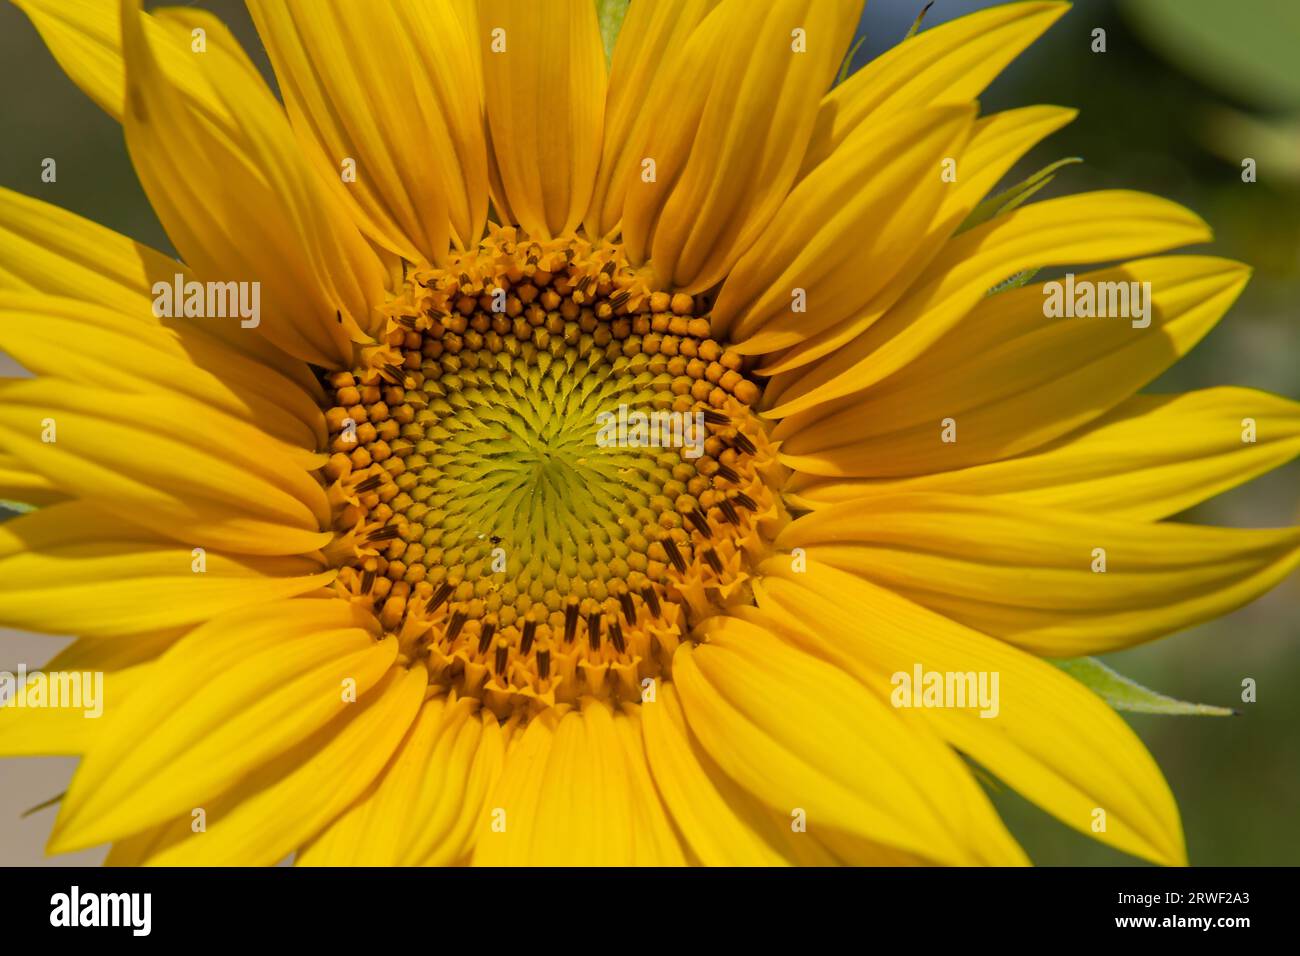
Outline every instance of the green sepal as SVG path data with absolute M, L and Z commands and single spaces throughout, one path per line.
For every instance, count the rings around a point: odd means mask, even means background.
M 1230 708 L 1182 701 L 1151 690 L 1120 674 L 1096 658 L 1084 657 L 1050 662 L 1099 695 L 1116 711 L 1170 715 L 1228 716 L 1237 713 Z
M 607 65 L 611 62 L 615 44 L 627 12 L 630 0 L 595 0 L 598 21 L 606 57 Z
M 957 230 L 958 234 L 1016 208 L 1053 180 L 1057 170 L 1065 166 L 1083 162 L 1081 157 L 1065 157 L 1039 170 L 1026 179 L 1002 192 L 985 199 L 975 208 Z
M 834 82 L 833 86 L 838 86 L 846 80 L 851 72 L 851 67 L 853 59 L 865 41 L 866 37 L 864 34 L 855 41 L 845 55 Z

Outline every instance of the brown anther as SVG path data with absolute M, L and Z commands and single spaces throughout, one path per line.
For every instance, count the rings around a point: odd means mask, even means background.
M 683 557 L 675 542 L 669 537 L 665 537 L 662 543 L 674 568 L 680 573 L 685 573 L 687 566 Z
M 467 619 L 466 613 L 458 609 L 452 613 L 447 629 L 446 634 L 448 641 L 455 641 L 464 625 Z
M 494 634 L 496 625 L 491 621 L 485 621 L 482 625 L 479 636 L 478 649 L 479 654 L 485 653 L 489 647 Z
M 659 618 L 662 612 L 661 606 L 659 600 L 658 595 L 652 586 L 647 585 L 643 587 L 641 593 L 653 617 Z
M 573 598 L 565 609 L 564 634 L 564 642 L 567 644 L 572 642 L 576 635 L 576 630 L 579 614 L 579 606 L 577 600 Z
M 733 525 L 739 525 L 740 521 L 739 515 L 735 507 L 729 499 L 722 497 L 716 503 L 728 522 Z
M 624 619 L 630 624 L 636 622 L 636 615 L 635 606 L 630 593 L 626 591 L 619 591 L 618 598 Z
M 686 516 L 701 534 L 707 539 L 712 539 L 712 531 L 706 515 L 698 506 L 690 512 Z
M 440 606 L 444 603 L 454 590 L 452 585 L 448 581 L 443 581 L 438 586 L 429 600 L 426 604 L 425 609 L 426 615 L 431 614 Z

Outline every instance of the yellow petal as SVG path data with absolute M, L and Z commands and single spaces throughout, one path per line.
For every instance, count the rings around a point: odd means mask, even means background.
M 8 705 L 0 706 L 0 757 L 34 756 L 64 756 L 84 754 L 103 738 L 103 729 L 108 724 L 103 714 L 111 708 L 122 706 L 130 693 L 143 684 L 150 665 L 146 664 L 124 669 L 101 672 L 102 683 L 96 688 L 93 674 L 79 667 L 79 678 L 71 678 L 72 668 L 56 667 L 52 663 L 42 670 L 49 674 L 61 673 L 60 681 L 91 681 L 81 686 L 91 688 L 91 697 L 81 696 L 80 706 L 53 706 L 48 689 L 39 697 L 36 683 L 31 680 L 19 692 L 26 706 L 17 706 L 13 697 Z M 100 716 L 91 716 L 97 709 Z
M 226 549 L 253 554 L 301 554 L 323 547 L 328 541 L 329 504 L 323 489 L 307 469 L 320 463 L 263 434 L 256 427 L 177 395 L 165 399 L 128 395 L 46 380 L 25 380 L 0 385 L 0 442 L 26 465 L 59 484 L 62 489 L 192 547 Z
M 39 294 L 0 292 L 0 348 L 32 374 L 143 395 L 169 392 L 184 395 L 256 425 L 273 436 L 310 450 L 324 445 L 327 434 L 321 409 L 305 391 L 255 361 L 228 348 L 212 347 L 193 357 L 168 329 L 148 327 L 115 310 L 69 299 Z
M 685 866 L 686 858 L 681 840 L 671 821 L 650 769 L 642 727 L 642 711 L 638 704 L 625 703 L 613 723 L 622 747 L 628 779 L 636 793 L 643 794 L 645 798 L 632 801 L 631 805 L 635 847 L 635 859 L 638 866 Z
M 649 257 L 659 281 L 690 292 L 705 290 L 722 278 L 777 211 L 792 185 L 814 124 L 816 102 L 832 80 L 857 25 L 860 0 L 773 0 L 756 8 L 749 0 L 724 0 L 701 23 L 651 93 L 645 108 L 652 119 L 636 149 L 640 157 L 628 182 L 623 213 L 623 238 L 634 263 Z M 643 159 L 654 160 L 654 181 L 645 181 Z
M 631 177 L 638 174 L 641 157 L 635 152 L 655 117 L 644 107 L 656 80 L 668 72 L 695 28 L 720 0 L 658 0 L 654 2 L 639 2 L 630 6 L 619 32 L 611 64 L 606 102 L 603 153 L 586 222 L 588 235 L 604 237 L 616 231 L 620 221 L 624 200 Z
M 626 733 L 637 730 L 626 713 L 613 713 L 606 704 L 586 698 L 579 709 L 551 708 L 533 720 L 507 751 L 504 771 L 487 803 L 491 816 L 481 824 L 473 859 L 476 865 L 628 865 L 665 863 L 672 848 L 662 843 L 666 814 L 653 787 L 647 787 L 645 772 L 629 759 Z
M 21 461 L 12 455 L 0 451 L 0 499 L 39 507 L 66 500 L 67 495 L 60 491 L 54 483 L 24 466 Z
M 1083 686 L 1046 662 L 953 622 L 856 576 L 822 566 L 792 575 L 788 560 L 772 559 L 757 590 L 760 607 L 781 621 L 783 632 L 803 648 L 851 672 L 881 698 L 930 727 L 948 743 L 1069 826 L 1120 849 L 1159 863 L 1186 864 L 1178 810 L 1160 770 L 1135 734 L 1113 710 Z M 984 674 L 990 707 L 911 707 L 913 689 L 896 676 L 913 679 L 918 664 L 924 673 Z M 1105 811 L 1105 829 L 1094 831 L 1095 809 Z M 816 628 L 806 627 L 808 607 L 817 607 Z
M 483 230 L 487 208 L 486 152 L 477 83 L 466 38 L 456 11 L 444 0 L 360 5 L 342 0 L 295 0 L 289 4 L 258 0 L 249 7 L 277 74 L 294 131 L 320 172 L 332 182 L 347 182 L 340 195 L 365 233 L 380 245 L 411 260 L 446 261 L 450 233 L 460 248 L 475 246 Z M 342 164 L 351 159 L 355 166 L 355 180 L 343 180 Z
M 127 65 L 127 107 L 123 126 L 134 167 L 167 233 L 200 281 L 260 282 L 260 332 L 296 358 L 328 366 L 352 365 L 352 341 L 366 341 L 377 328 L 384 281 L 380 262 L 347 216 L 340 197 L 317 176 L 301 153 L 281 108 L 252 66 L 246 63 L 232 35 L 213 17 L 192 12 L 186 15 L 205 24 L 207 50 L 194 61 L 223 109 L 213 114 L 205 100 L 191 95 L 162 71 L 154 49 L 189 38 L 151 39 L 145 34 L 137 0 L 123 0 L 123 51 Z
M 142 527 L 130 517 L 118 517 L 87 502 L 74 500 L 61 502 L 20 516 L 0 524 L 0 560 L 28 552 L 43 552 L 62 546 L 115 542 L 127 544 L 122 550 L 134 550 L 137 545 L 156 545 L 168 541 L 166 536 Z
M 535 828 L 541 789 L 544 784 L 554 746 L 557 728 L 564 717 L 581 722 L 581 717 L 568 712 L 568 707 L 547 709 L 508 742 L 501 775 L 489 793 L 485 807 L 486 819 L 480 821 L 474 836 L 473 862 L 478 865 L 527 865 L 532 859 L 541 860 L 540 854 L 532 849 L 532 829 L 521 832 L 525 826 Z
M 478 20 L 478 0 L 449 0 L 465 39 L 471 63 L 472 86 L 479 109 L 479 120 L 484 131 L 486 148 L 486 170 L 489 194 L 494 213 L 492 220 L 498 223 L 512 223 L 519 222 L 510 209 L 503 185 L 495 151 L 492 144 L 491 130 L 488 128 L 483 104 L 486 97 L 483 66 L 483 52 Z
M 860 311 L 914 254 L 948 188 L 940 176 L 942 158 L 956 155 L 970 135 L 976 109 L 971 105 L 913 111 L 879 126 L 869 126 L 847 139 L 827 161 L 795 187 L 770 223 L 726 279 L 712 313 L 718 335 L 724 334 L 735 317 L 734 335 L 747 353 L 756 354 L 792 345 Z M 793 294 L 797 289 L 804 297 L 796 312 Z
M 422 666 L 409 670 L 393 668 L 351 708 L 287 753 L 251 774 L 227 793 L 206 805 L 206 832 L 194 832 L 189 812 L 129 849 L 136 862 L 162 866 L 268 866 L 277 863 L 309 841 L 371 785 L 400 743 L 421 705 L 428 679 Z M 51 843 L 51 850 L 58 853 L 58 843 Z
M 199 364 L 208 367 L 213 357 L 231 349 L 251 357 L 274 372 L 258 390 L 277 393 L 280 375 L 291 380 L 307 393 L 324 397 L 319 385 L 305 364 L 288 356 L 264 337 L 240 326 L 240 316 L 210 317 L 199 322 L 187 317 L 160 317 L 154 312 L 155 284 L 160 282 L 173 287 L 179 273 L 183 284 L 194 278 L 185 266 L 159 252 L 90 221 L 49 204 L 0 187 L 0 241 L 6 252 L 0 267 L 0 289 L 18 292 L 38 292 L 107 307 L 140 328 L 166 328 L 179 346 Z
M 103 863 L 103 867 L 140 867 L 147 861 L 151 852 L 167 835 L 172 830 L 172 825 L 166 824 L 140 832 L 113 843 Z
M 125 112 L 125 68 L 121 51 L 121 4 L 115 0 L 14 0 L 15 4 L 27 14 L 61 67 L 79 88 L 107 113 L 121 123 Z M 150 41 L 159 45 L 159 65 L 171 81 L 213 113 L 221 113 L 222 105 L 202 76 L 191 47 L 189 30 L 181 31 L 177 22 L 146 14 L 141 20 Z
M 118 671 L 155 660 L 178 640 L 194 628 L 186 624 L 147 632 L 134 632 L 124 635 L 90 636 L 80 637 L 57 653 L 46 666 L 54 670 L 93 670 Z
M 770 376 L 804 365 L 840 347 L 885 313 L 910 287 L 984 198 L 1021 157 L 1046 136 L 1072 120 L 1077 111 L 1057 107 L 1036 106 L 1002 112 L 977 120 L 965 148 L 955 154 L 957 181 L 943 183 L 942 201 L 905 261 L 866 306 L 818 332 L 808 325 L 797 326 L 798 344 L 765 360 L 758 372 Z M 885 118 L 866 121 L 852 133 L 852 140 L 884 128 L 896 120 L 896 114 L 886 113 Z M 757 354 L 767 351 L 761 336 L 737 342 L 737 350 L 745 354 Z M 817 170 L 817 175 L 836 162 L 842 148 Z
M 1025 269 L 1121 259 L 1208 240 L 1211 232 L 1199 217 L 1175 203 L 1145 194 L 1123 191 L 1103 191 L 1048 200 L 1024 206 L 953 238 L 919 277 L 912 290 L 878 320 L 862 319 L 864 331 L 842 348 L 814 364 L 772 380 L 780 393 L 769 415 L 782 418 L 815 405 L 868 387 L 896 372 L 942 338 L 998 283 Z
M 972 467 L 900 479 L 824 479 L 798 474 L 787 487 L 805 507 L 819 507 L 873 494 L 924 491 L 987 495 L 1012 501 L 1091 514 L 1150 521 L 1169 517 L 1283 464 L 1300 455 L 1300 404 L 1262 392 L 1222 387 L 1175 395 L 1136 395 L 1084 428 L 1022 455 Z
M 26 273 L 47 263 L 38 260 L 60 259 L 58 271 L 52 274 L 57 287 L 43 290 L 76 297 L 81 289 L 87 301 L 103 301 L 84 280 L 125 279 L 132 292 L 146 293 L 156 279 L 170 282 L 177 272 L 189 279 L 188 271 L 169 258 L 102 227 L 38 201 L 0 189 L 0 232 L 18 231 L 24 240 L 39 238 L 35 256 L 32 250 L 6 245 L 13 258 L 0 268 L 0 287 L 13 288 L 4 272 L 17 262 L 18 278 L 33 280 Z M 92 99 L 120 122 L 125 114 L 125 65 L 121 50 L 121 3 L 110 0 L 22 0 L 20 6 L 30 17 L 61 66 Z M 213 27 L 240 68 L 255 72 L 223 27 L 200 12 L 171 8 L 140 18 L 164 74 L 205 116 L 229 118 L 227 108 L 198 65 L 203 61 L 191 49 L 192 26 Z M 288 356 L 260 335 L 250 335 L 236 317 L 227 321 L 212 318 L 201 332 L 187 319 L 177 326 L 187 343 L 204 343 L 210 335 L 279 369 Z M 300 382 L 309 387 L 314 383 L 304 367 L 298 369 Z
M 284 601 L 215 618 L 174 645 L 151 667 L 149 682 L 106 716 L 112 728 L 85 756 L 61 805 L 53 840 L 66 848 L 92 846 L 133 833 L 214 801 L 251 771 L 289 750 L 345 711 L 386 673 L 396 658 L 396 639 L 379 642 L 353 622 L 354 610 L 340 600 Z
M 511 213 L 519 224 L 535 237 L 551 237 L 572 231 L 581 223 L 590 201 L 601 150 L 606 82 L 604 53 L 594 6 L 585 0 L 551 0 L 545 4 L 524 0 L 479 0 L 477 42 L 484 73 L 485 101 L 492 146 Z
M 485 799 L 500 773 L 505 741 L 496 717 L 468 697 L 450 703 L 443 698 L 426 700 L 401 745 L 375 784 L 296 857 L 297 866 L 387 865 L 452 865 L 467 855 L 486 816 Z
M 0 272 L 0 288 L 10 291 L 31 291 L 95 301 L 119 311 L 142 325 L 160 325 L 150 306 L 149 292 L 155 281 L 172 281 L 176 272 L 187 272 L 180 263 L 91 221 L 35 199 L 0 188 L 0 230 L 6 253 Z
M 673 675 L 690 728 L 711 757 L 735 782 L 789 818 L 797 810 L 806 810 L 807 829 L 833 849 L 848 850 L 854 837 L 907 851 L 937 863 L 1018 863 L 1024 858 L 965 767 L 937 738 L 900 718 L 845 672 L 796 650 L 753 623 L 733 618 L 714 618 L 706 632 L 707 644 L 682 644 L 673 657 Z
M 976 122 L 970 139 L 957 162 L 957 180 L 949 184 L 936 221 L 941 224 L 956 221 L 959 225 L 998 184 L 1021 158 L 1045 138 L 1074 120 L 1078 113 L 1076 109 L 1055 106 L 1037 105 L 1008 110 L 982 117 Z M 873 117 L 872 126 L 880 121 Z
M 1031 44 L 1070 7 L 1067 3 L 1022 2 L 996 6 L 917 33 L 863 67 L 821 99 L 814 131 L 800 175 L 805 175 L 827 157 L 861 123 L 919 107 L 968 102 L 976 98 L 1003 68 Z
M 992 498 L 931 493 L 918 493 L 866 498 L 814 511 L 790 524 L 777 539 L 777 548 L 805 547 L 809 560 L 855 573 L 979 631 L 1049 657 L 1072 657 L 1121 649 L 1226 614 L 1272 588 L 1300 564 L 1300 529 L 1241 530 L 1166 523 L 1153 524 L 1071 513 Z
M 875 388 L 818 407 L 780 422 L 772 437 L 782 443 L 782 461 L 799 472 L 837 477 L 897 477 L 958 469 L 1023 453 L 1085 425 L 1135 393 L 1192 349 L 1232 305 L 1249 278 L 1249 268 L 1228 260 L 1196 255 L 1141 260 L 1080 276 L 1077 282 L 1126 284 L 1149 283 L 1149 326 L 1136 329 L 1129 318 L 1048 318 L 1043 315 L 1044 293 L 1037 284 L 986 298 L 934 347 Z M 956 442 L 939 441 L 946 418 L 955 421 Z
M 192 548 L 164 543 L 153 533 L 106 515 L 86 502 L 69 501 L 14 518 L 0 526 L 0 623 L 28 630 L 109 638 L 195 624 L 216 614 L 322 588 L 332 579 L 334 571 L 321 572 L 317 563 L 304 558 L 258 558 L 211 551 L 197 557 Z
M 770 817 L 753 804 L 752 798 L 727 777 L 694 738 L 686 724 L 675 687 L 666 681 L 658 688 L 656 701 L 642 705 L 642 722 L 646 752 L 655 782 L 676 824 L 696 857 L 707 866 L 771 866 L 788 864 L 772 837 L 775 828 Z

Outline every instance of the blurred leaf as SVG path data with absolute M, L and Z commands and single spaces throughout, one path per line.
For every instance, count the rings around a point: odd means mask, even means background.
M 1294 109 L 1300 107 L 1300 71 L 1297 67 L 1297 51 L 1300 47 L 1300 3 L 1289 0 L 1126 0 L 1121 9 L 1150 45 L 1193 76 L 1217 90 L 1266 109 Z
M 1050 661 L 1055 665 L 1102 697 L 1112 708 L 1122 711 L 1170 715 L 1195 715 L 1228 716 L 1234 713 L 1230 708 L 1186 702 L 1155 692 L 1120 674 L 1095 658 L 1088 657 L 1075 659 Z
M 1212 152 L 1239 168 L 1242 160 L 1248 157 L 1255 159 L 1258 165 L 1258 175 L 1281 178 L 1293 182 L 1300 181 L 1300 115 L 1266 118 L 1257 118 L 1242 112 L 1225 108 L 1211 108 L 1205 111 L 1201 138 Z
M 616 41 L 628 8 L 630 0 L 595 0 L 598 20 L 608 65 L 611 60 Z

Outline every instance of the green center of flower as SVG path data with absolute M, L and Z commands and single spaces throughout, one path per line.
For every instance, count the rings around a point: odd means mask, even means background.
M 526 700 L 547 704 L 589 695 L 639 700 L 643 680 L 662 674 L 683 634 L 699 619 L 745 597 L 748 570 L 763 554 L 780 514 L 768 482 L 777 465 L 752 407 L 760 391 L 742 371 L 741 358 L 713 340 L 700 300 L 651 292 L 615 247 L 593 248 L 582 240 L 531 243 L 505 231 L 448 270 L 413 272 L 393 310 L 386 344 L 366 349 L 359 368 L 327 376 L 332 457 L 324 472 L 335 483 L 340 593 L 370 607 L 410 657 L 424 658 L 437 678 L 506 712 Z

